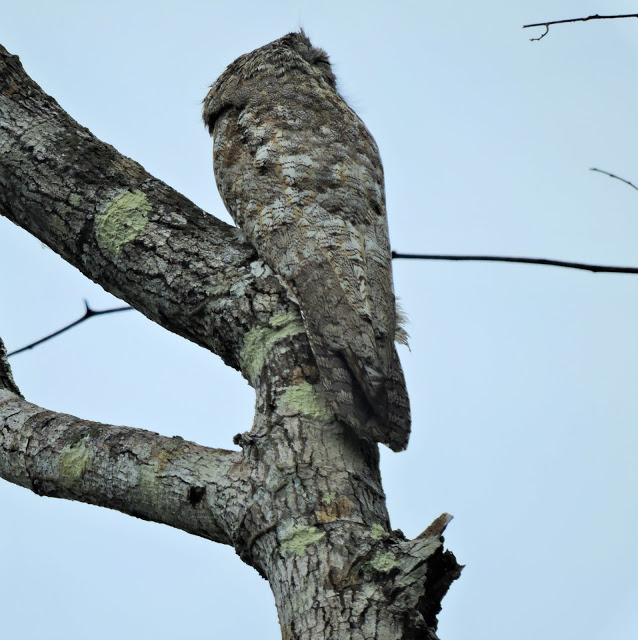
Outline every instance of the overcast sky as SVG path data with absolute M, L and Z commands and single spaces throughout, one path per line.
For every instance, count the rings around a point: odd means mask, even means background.
M 638 110 L 638 20 L 614 20 L 555 26 L 540 43 L 528 39 L 543 32 L 520 29 L 529 22 L 638 10 L 631 2 L 453 2 L 350 0 L 311 2 L 111 0 L 107 2 L 0 0 L 0 43 L 20 57 L 28 73 L 79 122 L 214 215 L 230 221 L 217 194 L 212 172 L 211 142 L 199 118 L 207 88 L 234 58 L 302 26 L 331 57 L 342 93 L 375 135 L 384 161 L 392 246 L 396 251 L 512 255 L 638 266 L 638 192 L 588 169 L 595 166 L 638 182 L 636 114 Z M 441 640 L 530 640 L 538 638 L 635 640 L 638 635 L 638 338 L 638 276 L 597 274 L 539 266 L 395 261 L 395 288 L 410 319 L 411 351 L 401 350 L 413 407 L 413 434 L 409 450 L 401 455 L 382 449 L 383 478 L 393 525 L 413 538 L 444 510 L 454 515 L 445 542 L 467 568 L 443 601 L 439 630 Z M 269 586 L 231 550 L 169 528 L 91 506 L 38 497 L 24 489 L 0 481 L 0 622 L 2 638 L 25 640 L 223 638 L 280 637 Z M 16 380 L 27 399 L 47 408 L 102 422 L 140 427 L 230 449 L 233 435 L 250 428 L 254 395 L 243 379 L 211 354 L 130 312 L 96 319 L 39 348 L 11 359 Z M 0 334 L 11 351 L 81 316 L 84 297 L 99 310 L 119 303 L 27 234 L 0 217 Z

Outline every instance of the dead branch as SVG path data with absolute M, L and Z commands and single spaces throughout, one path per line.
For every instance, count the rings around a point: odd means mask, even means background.
M 590 264 L 556 260 L 533 258 L 477 255 L 418 254 L 410 253 L 401 253 L 393 252 L 392 257 L 396 259 L 448 260 L 453 261 L 479 261 L 516 263 L 544 265 L 583 270 L 593 272 L 638 274 L 638 268 L 634 267 L 620 267 Z
M 549 31 L 549 27 L 552 25 L 577 22 L 584 22 L 594 20 L 619 19 L 624 18 L 638 18 L 638 14 L 603 15 L 595 14 L 590 16 L 582 18 L 565 19 L 561 20 L 543 22 L 524 25 L 522 28 L 545 27 L 545 32 L 540 36 L 536 38 L 530 38 L 530 41 L 538 41 L 545 37 Z
M 638 190 L 638 187 L 631 182 L 623 178 L 609 172 L 596 168 L 590 168 L 590 170 L 601 173 L 610 177 L 618 180 L 628 185 L 634 189 Z
M 85 308 L 85 312 L 82 317 L 58 330 L 19 349 L 13 351 L 7 354 L 7 357 L 11 357 L 18 354 L 31 349 L 55 337 L 76 326 L 93 317 L 101 315 L 125 311 L 132 310 L 132 307 L 120 307 L 98 311 L 91 309 L 87 301 L 84 299 Z

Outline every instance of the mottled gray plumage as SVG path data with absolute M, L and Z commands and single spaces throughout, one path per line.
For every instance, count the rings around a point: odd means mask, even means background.
M 396 320 L 382 168 L 378 148 L 368 129 L 337 92 L 335 78 L 325 51 L 313 47 L 303 32 L 289 34 L 234 61 L 212 86 L 204 102 L 203 117 L 214 139 L 214 170 L 218 188 L 228 210 L 262 257 L 280 278 L 298 302 L 324 387 L 337 416 L 367 440 L 382 442 L 396 451 L 406 447 L 410 429 L 410 413 L 404 378 L 394 344 Z

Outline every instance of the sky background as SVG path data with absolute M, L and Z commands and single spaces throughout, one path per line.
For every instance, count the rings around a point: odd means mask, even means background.
M 313 2 L 111 0 L 107 2 L 0 0 L 0 43 L 20 57 L 28 73 L 79 122 L 214 215 L 229 221 L 212 179 L 211 142 L 200 120 L 201 102 L 209 86 L 234 58 L 302 26 L 330 54 L 343 96 L 367 124 L 379 144 L 385 168 L 391 240 L 395 251 L 511 255 L 637 266 L 638 192 L 588 169 L 595 166 L 638 182 L 636 114 L 638 110 L 638 20 L 619 20 L 557 26 L 540 42 L 528 41 L 543 30 L 521 30 L 523 23 L 638 10 L 636 3 L 538 0 L 533 3 L 346 0 Z M 395 288 L 410 319 L 411 351 L 400 350 L 413 406 L 413 435 L 408 451 L 397 455 L 382 447 L 382 471 L 393 525 L 413 538 L 444 510 L 454 515 L 445 543 L 467 567 L 444 600 L 438 632 L 442 640 L 631 639 L 638 637 L 638 338 L 638 276 L 600 274 L 529 265 L 394 261 Z M 230 549 L 166 527 L 88 505 L 45 498 L 0 481 L 0 615 L 3 638 L 66 640 L 280 637 L 269 586 Z M 47 408 L 103 422 L 144 428 L 214 446 L 232 448 L 232 436 L 251 427 L 254 395 L 243 379 L 213 355 L 155 325 L 135 311 L 95 319 L 34 350 L 10 359 L 16 380 L 27 399 Z M 119 303 L 18 227 L 0 217 L 0 334 L 11 351 L 82 316 L 84 297 L 98 310 Z

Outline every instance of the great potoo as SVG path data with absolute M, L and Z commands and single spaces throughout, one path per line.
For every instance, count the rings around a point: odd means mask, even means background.
M 276 273 L 297 302 L 328 399 L 337 417 L 369 441 L 382 442 L 395 451 L 406 448 L 410 429 L 410 408 L 402 370 L 395 347 L 396 318 L 382 166 L 377 145 L 365 125 L 340 96 L 327 54 L 312 45 L 303 32 L 289 34 L 235 60 L 214 83 L 204 101 L 203 118 L 213 138 L 214 169 L 217 186 L 228 211 L 267 264 Z

